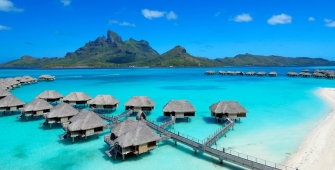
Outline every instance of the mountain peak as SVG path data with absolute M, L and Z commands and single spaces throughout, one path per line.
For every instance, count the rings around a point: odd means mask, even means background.
M 116 43 L 122 43 L 122 39 L 119 35 L 114 32 L 110 30 L 108 30 L 107 33 L 107 43 L 109 44 L 116 45 Z
M 179 45 L 175 46 L 172 50 L 182 54 L 187 53 L 186 49 L 183 47 Z

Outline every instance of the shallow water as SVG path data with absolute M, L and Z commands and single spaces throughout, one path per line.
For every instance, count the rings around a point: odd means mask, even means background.
M 124 111 L 123 104 L 134 95 L 147 95 L 156 102 L 155 110 L 148 115 L 148 119 L 158 122 L 162 122 L 168 118 L 162 116 L 162 108 L 170 99 L 187 99 L 197 108 L 196 117 L 191 118 L 190 123 L 180 119 L 174 127 L 175 131 L 203 140 L 211 134 L 221 126 L 210 115 L 209 106 L 220 100 L 236 100 L 248 110 L 247 117 L 236 124 L 234 130 L 229 131 L 226 137 L 222 137 L 213 147 L 224 147 L 256 157 L 280 163 L 284 162 L 298 147 L 307 134 L 328 112 L 331 108 L 314 92 L 321 87 L 335 87 L 335 80 L 308 78 L 289 78 L 284 75 L 288 71 L 294 71 L 299 72 L 307 67 L 228 67 L 224 68 L 190 68 L 180 69 L 176 68 L 162 69 L 23 69 L 0 69 L 0 78 L 28 75 L 36 77 L 42 74 L 48 74 L 55 75 L 57 79 L 53 82 L 42 82 L 21 87 L 10 91 L 16 96 L 27 103 L 44 90 L 56 90 L 64 95 L 76 91 L 82 91 L 94 97 L 99 94 L 110 94 L 120 100 L 120 107 L 112 114 L 117 115 Z M 242 169 L 227 163 L 220 165 L 217 159 L 202 153 L 194 154 L 192 149 L 179 143 L 175 147 L 172 140 L 159 143 L 159 147 L 138 157 L 131 155 L 126 155 L 126 161 L 122 162 L 119 156 L 117 160 L 107 157 L 103 152 L 110 148 L 103 141 L 103 135 L 108 134 L 108 129 L 97 138 L 91 136 L 87 141 L 77 138 L 74 144 L 59 140 L 58 135 L 65 133 L 60 127 L 42 129 L 39 124 L 44 120 L 33 120 L 26 122 L 17 120 L 16 115 L 6 115 L 0 118 L 2 140 L 0 142 L 0 169 L 101 169 L 105 168 L 120 169 L 184 169 L 188 168 L 197 169 Z M 203 72 L 210 69 L 229 71 L 275 71 L 279 72 L 279 77 L 258 77 L 222 76 L 218 75 L 206 76 Z M 335 69 L 335 67 L 322 67 L 322 69 Z M 306 68 L 313 70 L 315 67 Z

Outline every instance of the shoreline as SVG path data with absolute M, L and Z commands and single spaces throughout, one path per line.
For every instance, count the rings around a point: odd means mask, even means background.
M 285 163 L 285 165 L 292 167 L 299 168 L 299 170 L 307 170 L 320 169 L 320 168 L 329 170 L 334 169 L 335 165 L 335 104 L 335 88 L 322 88 L 317 91 L 317 94 L 331 106 L 331 110 L 318 124 L 308 135 L 295 153 L 291 155 Z

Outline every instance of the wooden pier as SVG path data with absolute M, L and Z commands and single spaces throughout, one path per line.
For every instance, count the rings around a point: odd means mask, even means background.
M 193 148 L 195 155 L 199 151 L 206 153 L 219 159 L 221 164 L 225 161 L 242 166 L 247 168 L 263 170 L 296 170 L 294 168 L 257 158 L 244 154 L 232 151 L 231 150 L 227 151 L 224 148 L 220 150 L 210 147 L 210 145 L 220 138 L 219 137 L 226 133 L 229 129 L 233 127 L 235 123 L 234 120 L 228 119 L 228 122 L 218 131 L 212 136 L 206 140 L 201 140 L 185 135 L 179 133 L 175 133 L 164 129 L 164 123 L 160 126 L 154 123 L 144 119 L 140 120 L 145 122 L 148 126 L 155 130 L 159 133 L 163 135 L 162 140 L 172 139 L 175 143 L 176 146 L 178 141 L 179 142 L 192 148 Z M 116 117 L 113 118 L 108 116 L 100 115 L 100 117 L 114 123 Z M 105 136 L 105 142 L 111 145 L 109 138 Z M 112 149 L 105 153 L 112 157 L 111 153 Z

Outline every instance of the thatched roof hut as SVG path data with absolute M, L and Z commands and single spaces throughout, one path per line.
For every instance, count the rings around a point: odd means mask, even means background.
M 110 147 L 122 155 L 123 161 L 126 154 L 130 153 L 139 154 L 147 152 L 152 149 L 157 147 L 157 144 L 160 139 L 160 137 L 150 128 L 144 122 L 132 119 L 133 118 L 128 118 L 128 119 L 118 124 L 111 130 L 111 134 L 105 136 L 105 142 L 110 145 Z M 110 157 L 114 155 L 108 151 L 106 152 Z
M 85 93 L 83 92 L 71 92 L 70 94 L 63 98 L 63 102 L 64 102 L 68 103 L 72 105 L 83 104 L 87 104 L 90 99 L 91 101 L 91 97 Z
M 67 131 L 67 135 L 69 135 L 74 140 L 73 138 L 78 136 L 85 137 L 85 139 L 89 136 L 97 134 L 103 132 L 107 127 L 107 125 L 103 119 L 95 113 L 91 111 L 83 110 L 80 111 L 80 112 L 69 119 L 69 123 L 67 124 L 63 124 L 63 128 Z
M 209 107 L 211 111 L 211 115 L 218 118 L 227 117 L 233 119 L 239 118 L 242 117 L 246 117 L 247 110 L 241 105 L 236 101 L 220 101 L 218 102 L 213 104 Z
M 256 75 L 256 72 L 252 71 L 248 71 L 250 72 L 246 72 L 247 77 L 248 76 L 251 76 Z
M 9 95 L 1 99 L 0 100 L 0 110 L 3 111 L 14 111 L 18 110 L 18 109 L 23 107 L 25 104 L 25 102 L 24 102 L 12 95 Z
M 38 95 L 36 98 L 43 99 L 47 101 L 48 102 L 56 102 L 60 101 L 63 97 L 63 95 L 58 92 L 54 90 L 45 90 L 45 91 Z
M 305 69 L 300 72 L 310 73 L 309 72 L 311 71 L 307 69 Z
M 298 73 L 294 72 L 287 72 L 287 76 L 291 77 L 295 77 L 298 76 Z
M 45 125 L 49 124 L 51 129 L 51 124 L 56 123 L 61 123 L 68 122 L 70 118 L 80 112 L 78 110 L 74 108 L 70 105 L 66 103 L 60 103 L 60 104 L 51 109 L 50 112 L 45 115 L 46 121 L 43 125 Z
M 126 110 L 132 109 L 132 110 L 136 112 L 141 111 L 150 111 L 154 109 L 155 103 L 153 100 L 146 96 L 134 96 L 124 104 Z
M 269 75 L 270 76 L 272 77 L 277 76 L 277 72 L 270 72 Z
M 308 72 L 304 72 L 301 76 L 306 78 L 307 77 L 311 77 L 312 75 L 312 74 Z
M 205 71 L 205 74 L 208 75 L 214 75 L 215 73 L 215 71 L 213 70 L 212 70 Z
M 219 71 L 220 76 L 221 75 L 225 75 L 227 73 L 224 71 Z
M 101 110 L 108 109 L 114 109 L 118 107 L 119 101 L 119 100 L 114 97 L 110 95 L 98 95 L 93 99 L 88 102 L 88 104 L 95 109 L 103 109 Z
M 30 102 L 22 108 L 20 110 L 22 114 L 20 118 L 26 117 L 26 121 L 27 120 L 27 116 L 41 116 L 49 112 L 52 107 L 49 103 L 42 99 L 34 99 L 34 100 Z
M 21 78 L 22 77 L 15 77 L 14 80 L 20 82 Z
M 171 100 L 164 106 L 163 111 L 164 112 L 164 116 L 169 116 L 171 115 L 176 117 L 177 118 L 182 118 L 191 116 L 195 116 L 196 109 L 194 107 L 189 101 L 185 100 Z
M 244 73 L 245 72 L 238 71 L 237 72 L 236 70 L 235 75 L 242 75 L 243 77 Z
M 257 76 L 265 76 L 266 74 L 267 73 L 263 71 L 261 72 L 257 72 Z
M 55 80 L 55 76 L 47 75 L 42 75 L 37 79 L 41 81 L 48 80 L 46 81 L 51 81 Z
M 12 95 L 10 92 L 4 89 L 0 88 L 0 99 L 4 98 L 4 97 Z

